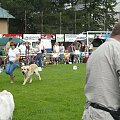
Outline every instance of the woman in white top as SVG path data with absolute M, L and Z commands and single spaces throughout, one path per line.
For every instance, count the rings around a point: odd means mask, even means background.
M 8 57 L 7 55 L 8 60 L 7 65 L 6 63 L 5 70 L 6 74 L 10 75 L 11 81 L 11 83 L 13 83 L 14 77 L 13 73 L 15 69 L 18 65 L 19 59 L 20 59 L 20 55 L 19 51 L 16 47 L 15 43 L 13 42 L 10 43 L 10 48 L 8 52 Z
M 60 48 L 59 43 L 56 42 L 54 46 L 53 47 L 53 53 L 54 51 L 53 58 L 54 64 L 57 64 L 59 61 Z

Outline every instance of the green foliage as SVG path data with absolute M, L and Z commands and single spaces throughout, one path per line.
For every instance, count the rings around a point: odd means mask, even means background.
M 84 89 L 85 78 L 86 64 L 75 64 L 78 66 L 78 70 L 74 70 L 72 69 L 73 65 L 67 64 L 60 64 L 58 65 L 48 65 L 44 68 L 42 72 L 41 73 L 40 71 L 42 80 L 40 82 L 38 79 L 34 74 L 33 79 L 33 80 L 32 84 L 28 83 L 24 86 L 22 85 L 23 81 L 23 76 L 19 68 L 15 70 L 15 81 L 12 85 L 11 83 L 10 85 L 9 76 L 4 73 L 4 72 L 0 74 L 0 91 L 1 91 L 5 89 L 9 91 L 13 94 L 15 102 L 15 109 L 14 113 L 13 120 L 81 120 L 85 102 Z
M 3 8 L 9 10 L 10 14 L 11 14 L 16 17 L 15 18 L 15 19 L 10 20 L 10 33 L 39 33 L 60 33 L 60 26 L 61 28 L 61 32 L 64 33 L 78 33 L 89 30 L 111 30 L 113 26 L 116 22 L 117 21 L 114 17 L 115 13 L 114 8 L 116 4 L 116 0 L 32 0 L 34 1 L 26 0 L 1 0 L 1 4 Z M 72 4 L 72 8 L 65 10 L 64 8 L 64 4 L 67 3 L 71 3 Z M 77 10 L 76 13 L 76 19 L 75 16 L 75 5 L 79 5 L 78 4 L 82 6 L 81 9 Z M 61 24 L 60 22 L 60 18 L 61 17 Z M 60 12 L 61 12 L 61 16 L 60 16 Z M 76 30 L 75 28 L 76 25 Z M 25 30 L 26 27 L 26 32 Z

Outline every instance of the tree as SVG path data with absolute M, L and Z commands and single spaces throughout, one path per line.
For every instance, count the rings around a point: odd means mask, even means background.
M 116 4 L 116 0 L 32 0 L 34 1 L 26 0 L 1 0 L 2 7 L 5 9 L 9 10 L 10 14 L 11 14 L 16 18 L 11 20 L 10 21 L 10 33 L 55 33 L 53 34 L 60 33 L 79 33 L 84 31 L 93 30 L 111 30 L 113 25 L 115 24 L 116 20 L 114 17 L 115 13 L 114 8 Z M 65 10 L 65 3 L 71 3 L 72 7 L 68 9 Z M 81 6 L 81 8 L 76 10 L 76 6 Z
M 85 26 L 86 31 L 89 30 L 111 30 L 111 29 L 115 23 L 116 21 L 116 19 L 114 17 L 115 13 L 114 8 L 116 4 L 116 0 L 84 0 L 85 8 L 84 6 L 85 15 L 87 19 L 85 22 L 86 26 L 85 24 L 86 28 Z

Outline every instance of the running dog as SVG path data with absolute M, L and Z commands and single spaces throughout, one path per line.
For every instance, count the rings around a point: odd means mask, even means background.
M 38 66 L 35 64 L 30 64 L 32 65 L 22 66 L 21 69 L 24 76 L 24 80 L 23 85 L 27 84 L 25 83 L 27 82 L 31 83 L 32 81 L 32 75 L 35 73 L 39 78 L 40 81 L 41 79 L 40 75 L 38 71 Z
M 13 95 L 9 92 L 6 90 L 2 90 L 4 91 L 0 92 L 0 120 L 12 120 L 13 112 L 15 107 L 14 98 L 13 100 Z

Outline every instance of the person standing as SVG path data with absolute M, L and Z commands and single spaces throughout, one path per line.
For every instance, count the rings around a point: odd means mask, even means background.
M 68 51 L 70 54 L 70 59 L 73 65 L 74 61 L 74 57 L 75 49 L 73 43 L 72 43 L 69 48 Z
M 53 56 L 54 64 L 58 64 L 59 62 L 60 49 L 59 43 L 56 42 L 54 46 L 53 47 Z
M 73 42 L 73 43 L 75 50 L 76 53 L 80 51 L 81 45 L 81 43 L 76 40 Z
M 22 43 L 18 48 L 20 52 L 20 55 L 26 55 L 26 47 L 25 43 Z
M 91 55 L 93 51 L 93 44 L 91 43 L 90 42 L 88 47 L 89 49 L 89 55 Z
M 65 48 L 62 42 L 60 45 L 60 62 L 62 62 L 65 50 Z
M 78 63 L 78 60 L 80 53 L 81 46 L 80 41 L 79 43 L 76 39 L 73 43 L 74 47 L 74 62 L 77 63 Z
M 9 38 L 9 39 L 5 47 L 5 51 L 7 54 L 10 47 L 10 43 L 13 42 L 13 38 Z
M 41 71 L 42 71 L 42 52 L 44 51 L 44 47 L 42 43 L 41 44 L 41 39 L 38 39 L 37 46 L 36 48 L 37 54 L 35 58 L 35 64 L 38 65 L 38 70 Z
M 8 61 L 6 65 L 5 66 L 5 70 L 6 74 L 10 75 L 11 83 L 15 82 L 14 81 L 14 74 L 13 73 L 16 68 L 18 65 L 20 57 L 20 55 L 19 51 L 16 47 L 15 43 L 13 42 L 11 42 L 10 45 L 10 47 L 8 51 L 8 56 L 5 58 L 9 60 Z
M 26 53 L 25 57 L 26 55 L 26 64 L 29 65 L 30 65 L 31 61 L 30 52 L 31 47 L 30 46 L 30 42 L 26 41 L 25 43 L 26 49 L 25 53 Z
M 120 120 L 120 22 L 116 24 L 111 34 L 110 38 L 109 38 L 91 54 L 87 62 L 86 73 L 86 77 L 85 94 L 86 98 L 85 111 L 84 109 L 82 120 Z

